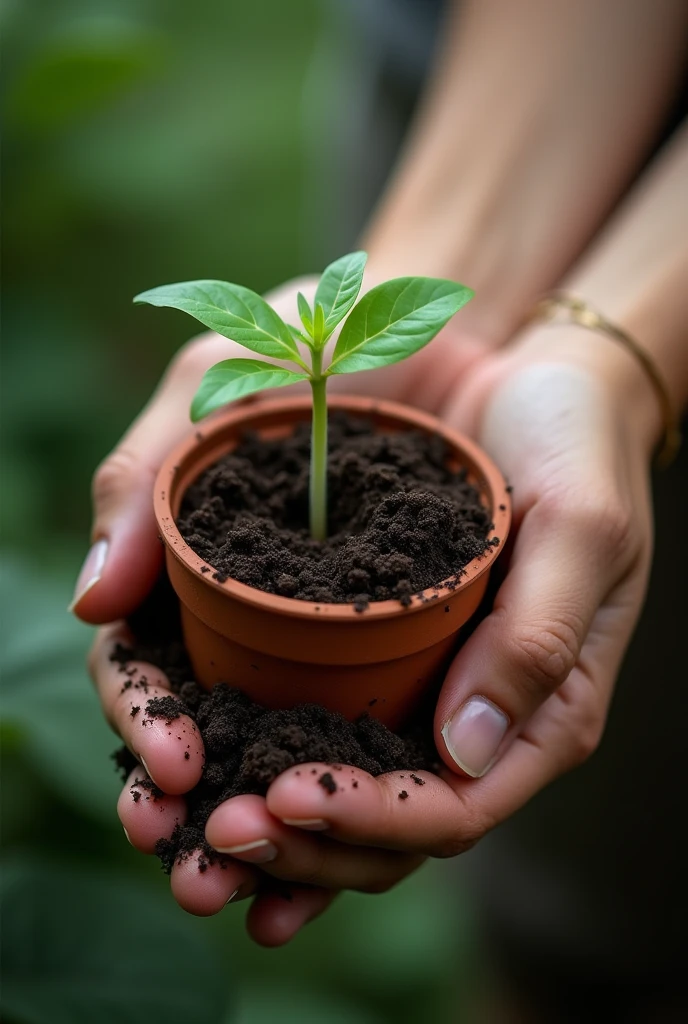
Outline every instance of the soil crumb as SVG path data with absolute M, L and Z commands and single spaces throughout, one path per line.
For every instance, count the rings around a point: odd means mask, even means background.
M 204 743 L 206 758 L 200 783 L 187 794 L 188 822 L 176 826 L 171 837 L 159 840 L 155 849 L 165 871 L 169 873 L 175 863 L 193 855 L 199 858 L 199 870 L 227 860 L 205 842 L 205 825 L 212 811 L 227 798 L 246 793 L 263 795 L 277 776 L 294 765 L 317 761 L 332 766 L 333 771 L 347 764 L 376 776 L 391 771 L 416 770 L 438 771 L 439 765 L 432 737 L 432 706 L 404 735 L 397 735 L 366 714 L 353 723 L 319 706 L 305 704 L 286 711 L 271 711 L 254 702 L 234 687 L 221 683 L 208 693 L 196 683 L 182 640 L 177 600 L 166 578 L 162 577 L 147 600 L 128 620 L 137 642 L 131 649 L 117 645 L 111 659 L 125 668 L 132 660 L 156 664 L 168 677 L 175 697 L 150 698 L 141 713 L 171 723 L 184 713 L 196 723 Z M 125 746 L 112 755 L 125 780 L 139 764 Z M 132 786 L 132 799 L 158 799 L 164 794 L 147 779 Z M 331 771 L 319 775 L 314 769 L 313 784 L 324 786 L 327 792 L 336 793 L 337 784 Z
M 331 795 L 337 792 L 337 785 L 331 773 L 325 772 L 318 780 L 319 783 L 326 792 Z
M 329 522 L 330 537 L 322 544 L 311 539 L 308 529 L 308 484 L 310 449 L 310 425 L 300 423 L 292 437 L 266 440 L 248 433 L 235 450 L 205 472 L 186 494 L 177 523 L 184 540 L 215 570 L 214 577 L 222 583 L 230 578 L 273 594 L 316 602 L 351 603 L 362 613 L 372 601 L 396 599 L 408 607 L 413 595 L 446 581 L 458 582 L 465 566 L 488 549 L 486 538 L 491 527 L 490 511 L 481 504 L 478 490 L 467 480 L 465 471 L 448 468 L 445 441 L 417 432 L 372 434 L 369 421 L 340 414 L 331 416 L 328 468 Z

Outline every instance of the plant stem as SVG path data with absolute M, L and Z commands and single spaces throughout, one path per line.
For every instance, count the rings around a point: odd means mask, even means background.
M 327 536 L 327 476 L 328 428 L 326 394 L 326 377 L 321 377 L 322 361 L 322 351 L 314 349 L 312 353 L 312 374 L 311 383 L 313 403 L 312 412 L 312 429 L 310 479 L 310 525 L 311 535 L 315 540 L 324 541 Z

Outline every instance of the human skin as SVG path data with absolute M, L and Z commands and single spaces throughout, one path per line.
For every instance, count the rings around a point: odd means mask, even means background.
M 235 892 L 238 899 L 257 891 L 265 872 L 295 884 L 291 903 L 259 893 L 248 916 L 248 928 L 257 941 L 273 945 L 287 940 L 344 888 L 381 892 L 414 869 L 424 856 L 450 856 L 466 849 L 558 775 L 584 760 L 599 743 L 618 667 L 642 604 L 652 552 L 648 464 L 661 428 L 655 397 L 636 361 L 613 342 L 572 327 L 539 327 L 520 332 L 506 349 L 500 346 L 514 333 L 534 293 L 559 283 L 559 263 L 556 277 L 547 278 L 543 269 L 524 284 L 520 310 L 458 317 L 431 346 L 405 364 L 352 378 L 345 385 L 418 404 L 478 438 L 514 482 L 515 539 L 507 576 L 493 608 L 451 665 L 437 708 L 435 737 L 446 767 L 442 780 L 428 775 L 421 799 L 398 801 L 398 779 L 360 774 L 357 792 L 331 802 L 321 788 L 288 771 L 272 785 L 266 799 L 244 796 L 225 803 L 209 819 L 207 837 L 215 847 L 234 851 L 231 868 L 199 873 L 192 860 L 174 868 L 171 888 L 182 906 L 195 913 L 216 913 Z M 688 382 L 685 339 L 688 224 L 681 189 L 687 171 L 685 132 L 565 282 L 635 334 L 657 361 L 677 410 L 685 401 Z M 122 618 L 140 602 L 157 574 L 161 561 L 149 499 L 155 470 L 171 446 L 189 430 L 186 409 L 205 368 L 233 354 L 231 342 L 205 335 L 179 353 L 154 400 L 96 476 L 94 541 L 104 541 L 79 581 L 75 611 L 88 622 L 109 622 Z M 114 623 L 100 632 L 90 662 L 107 716 L 167 795 L 154 821 L 144 801 L 134 804 L 126 786 L 118 809 L 133 844 L 150 853 L 163 823 L 184 815 L 183 793 L 201 776 L 201 740 L 181 769 L 161 730 L 145 729 L 129 715 L 129 701 L 107 656 L 123 626 Z M 370 233 L 371 281 L 395 271 L 442 273 L 474 283 L 460 246 L 447 250 L 445 266 L 392 265 L 390 253 L 401 260 L 399 244 L 391 245 L 385 224 L 394 222 L 384 210 Z M 502 712 L 477 723 L 483 746 L 465 736 L 460 762 L 482 778 L 469 778 L 456 761 L 456 730 L 444 728 L 474 695 Z M 276 309 L 293 320 L 296 284 L 274 296 Z M 495 759 L 487 756 L 486 736 L 506 725 Z M 487 277 L 482 284 L 488 296 L 497 288 Z M 163 690 L 167 681 L 147 668 Z

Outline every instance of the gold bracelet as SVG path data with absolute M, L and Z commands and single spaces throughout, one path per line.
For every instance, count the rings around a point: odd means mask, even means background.
M 580 298 L 563 292 L 553 292 L 542 298 L 536 306 L 531 317 L 530 321 L 572 323 L 605 335 L 625 347 L 641 365 L 655 393 L 660 407 L 664 429 L 662 441 L 658 447 L 657 460 L 660 466 L 666 467 L 673 461 L 680 447 L 682 439 L 665 383 L 653 360 L 631 335 L 610 321 Z

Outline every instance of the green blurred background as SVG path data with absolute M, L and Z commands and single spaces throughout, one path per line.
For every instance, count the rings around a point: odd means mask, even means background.
M 370 63 L 320 0 L 7 0 L 3 6 L 4 232 L 2 531 L 3 769 L 3 1020 L 8 1024 L 204 1022 L 356 1024 L 464 1019 L 477 973 L 470 917 L 431 866 L 385 897 L 347 896 L 285 950 L 261 951 L 244 936 L 241 907 L 208 921 L 193 920 L 175 906 L 158 864 L 135 853 L 126 843 L 114 809 L 119 784 L 108 758 L 117 741 L 101 720 L 82 664 L 90 633 L 65 612 L 89 536 L 89 476 L 144 402 L 169 358 L 189 334 L 183 317 L 147 316 L 130 303 L 135 292 L 166 281 L 198 277 L 234 278 L 261 291 L 295 274 L 315 269 L 353 243 L 369 200 L 356 186 L 357 169 L 345 142 L 356 134 L 348 101 Z M 372 151 L 366 181 L 375 183 L 385 159 Z

